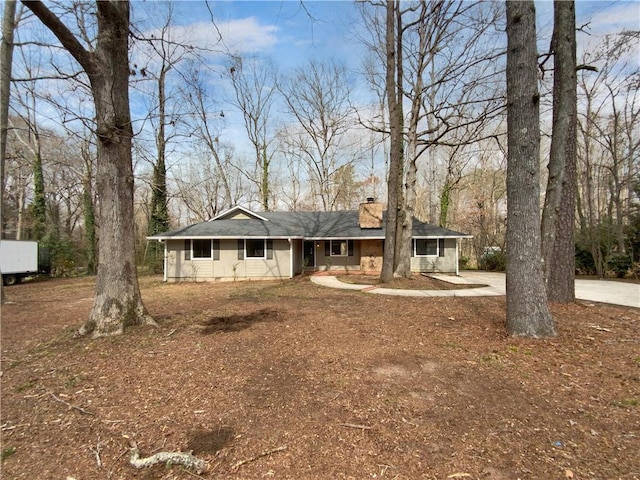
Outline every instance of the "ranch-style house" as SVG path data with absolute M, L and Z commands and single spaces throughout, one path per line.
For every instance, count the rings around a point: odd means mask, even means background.
M 304 272 L 332 271 L 341 272 L 379 273 L 381 269 L 385 235 L 383 206 L 369 198 L 357 211 L 309 212 L 253 212 L 241 206 L 236 206 L 208 221 L 147 237 L 164 243 L 164 281 L 258 280 L 291 278 Z M 416 272 L 458 273 L 458 242 L 471 236 L 425 223 L 414 219 L 413 226 L 411 269 Z

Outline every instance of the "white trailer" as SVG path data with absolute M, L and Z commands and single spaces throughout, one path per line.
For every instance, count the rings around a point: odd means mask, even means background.
M 39 273 L 38 252 L 38 242 L 34 241 L 0 240 L 0 269 L 4 285 L 13 285 L 20 282 L 24 278 Z

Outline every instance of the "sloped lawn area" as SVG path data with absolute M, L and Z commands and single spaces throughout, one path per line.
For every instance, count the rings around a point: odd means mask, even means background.
M 90 278 L 58 280 L 20 285 L 5 290 L 12 304 L 2 306 L 2 375 L 1 379 L 2 479 L 192 479 L 199 475 L 173 463 L 136 470 L 129 464 L 131 443 L 135 442 L 142 458 L 161 452 L 190 451 L 209 465 L 202 478 L 231 479 L 524 479 L 640 479 L 640 310 L 581 302 L 568 306 L 552 306 L 560 334 L 555 340 L 523 340 L 505 335 L 505 298 L 426 298 L 381 296 L 323 288 L 304 278 L 286 282 L 163 284 L 157 276 L 140 278 L 145 303 L 161 326 L 133 328 L 121 337 L 97 340 L 72 338 L 91 307 L 94 286 Z

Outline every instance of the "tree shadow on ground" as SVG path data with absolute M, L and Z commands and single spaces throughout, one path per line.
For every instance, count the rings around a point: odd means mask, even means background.
M 257 311 L 241 315 L 237 314 L 234 315 L 213 317 L 201 323 L 203 327 L 201 333 L 205 335 L 223 332 L 237 332 L 250 327 L 256 323 L 262 322 L 279 321 L 279 317 L 280 313 L 276 310 L 272 309 L 262 309 Z
M 191 450 L 195 454 L 214 454 L 223 448 L 235 438 L 235 432 L 230 426 L 221 426 L 212 430 L 195 430 L 188 433 L 188 450 Z

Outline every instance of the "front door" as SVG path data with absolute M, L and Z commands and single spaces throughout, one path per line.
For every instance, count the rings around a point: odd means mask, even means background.
M 303 246 L 303 266 L 306 270 L 306 268 L 315 268 L 315 242 L 311 241 L 304 241 Z

